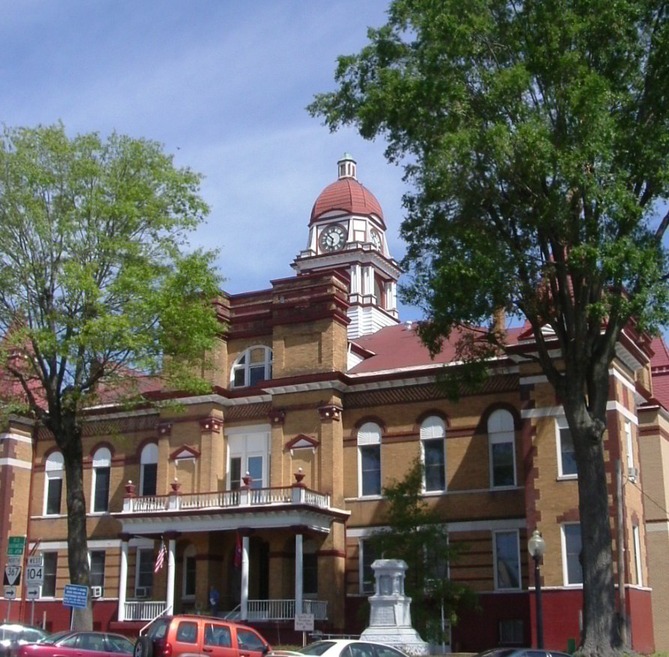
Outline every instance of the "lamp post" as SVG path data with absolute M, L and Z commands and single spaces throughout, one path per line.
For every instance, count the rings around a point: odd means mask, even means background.
M 540 573 L 540 562 L 545 550 L 545 542 L 539 530 L 535 528 L 528 542 L 528 551 L 534 561 L 535 601 L 536 599 L 536 626 L 537 648 L 543 649 L 544 645 L 543 634 L 543 622 L 542 595 Z

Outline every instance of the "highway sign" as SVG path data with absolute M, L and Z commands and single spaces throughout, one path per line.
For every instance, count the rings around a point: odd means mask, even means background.
M 39 585 L 43 584 L 44 578 L 44 572 L 43 565 L 36 566 L 28 565 L 25 572 L 25 580 L 26 584 L 31 585 Z
M 11 536 L 8 538 L 7 555 L 10 556 L 15 555 L 22 556 L 25 548 L 26 536 Z
M 3 590 L 4 597 L 5 599 L 10 600 L 14 600 L 16 597 L 16 586 L 4 586 L 4 592 Z
M 63 605 L 78 608 L 86 608 L 87 604 L 89 587 L 82 585 L 68 584 L 64 586 Z
M 13 565 L 5 565 L 4 585 L 13 586 L 20 584 L 21 566 Z
M 35 600 L 39 598 L 39 586 L 27 586 L 26 589 L 26 598 L 29 600 Z

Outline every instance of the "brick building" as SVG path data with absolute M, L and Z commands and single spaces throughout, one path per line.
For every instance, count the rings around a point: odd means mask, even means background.
M 388 250 L 385 221 L 379 201 L 357 180 L 356 162 L 347 155 L 338 163 L 338 178 L 317 197 L 309 217 L 307 247 L 294 259 L 295 276 L 273 281 L 267 290 L 220 297 L 219 314 L 227 328 L 214 355 L 210 394 L 178 398 L 178 404 L 92 409 L 85 427 L 84 445 L 94 626 L 132 633 L 169 607 L 177 611 L 207 611 L 209 586 L 220 590 L 220 608 L 259 626 L 270 638 L 279 630 L 287 637 L 296 610 L 314 614 L 316 628 L 329 632 L 359 632 L 364 626 L 359 610 L 372 590 L 370 535 L 383 525 L 383 487 L 400 478 L 417 456 L 426 462 L 425 499 L 441 512 L 452 542 L 468 548 L 450 568 L 450 578 L 467 584 L 479 594 L 479 610 L 466 613 L 452 632 L 452 649 L 474 651 L 503 643 L 527 645 L 536 639 L 533 568 L 526 541 L 537 527 L 547 544 L 542 570 L 545 645 L 559 650 L 578 640 L 581 615 L 580 529 L 573 448 L 561 406 L 540 370 L 522 355 L 533 350 L 531 335 L 521 327 L 509 330 L 510 356 L 491 364 L 492 374 L 481 390 L 463 391 L 458 401 L 449 400 L 439 383 L 440 372 L 456 358 L 452 343 L 433 360 L 421 344 L 411 323 L 401 323 L 395 299 L 400 269 Z M 669 636 L 652 623 L 669 598 L 669 581 L 662 564 L 669 537 L 666 508 L 669 491 L 667 469 L 669 358 L 662 342 L 624 332 L 611 371 L 607 445 L 612 535 L 621 603 L 625 610 L 635 650 L 669 649 Z M 61 603 L 68 580 L 63 460 L 46 430 L 16 418 L 0 437 L 0 554 L 5 555 L 8 536 L 26 536 L 29 553 L 43 556 L 45 578 L 34 601 L 22 583 L 14 600 L 0 599 L 0 615 L 14 619 L 44 621 L 51 630 L 69 626 L 69 609 Z

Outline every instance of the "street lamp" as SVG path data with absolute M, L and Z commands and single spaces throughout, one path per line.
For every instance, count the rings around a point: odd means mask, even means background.
M 540 562 L 545 550 L 545 542 L 539 530 L 535 528 L 528 542 L 528 551 L 534 561 L 534 574 L 535 588 L 536 610 L 536 623 L 537 649 L 543 649 L 544 645 L 543 636 L 543 618 L 541 590 L 540 567 Z

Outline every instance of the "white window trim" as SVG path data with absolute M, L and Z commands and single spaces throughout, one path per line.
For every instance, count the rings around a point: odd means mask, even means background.
M 57 479 L 61 481 L 61 492 L 59 506 L 62 510 L 63 483 L 64 477 L 64 459 L 61 452 L 53 452 L 48 457 L 45 464 L 45 473 L 42 515 L 53 518 L 64 515 L 62 513 L 54 514 L 48 514 L 47 509 L 49 486 L 49 481 Z
M 264 350 L 264 358 L 263 362 L 264 370 L 264 379 L 270 378 L 272 374 L 273 362 L 273 352 L 271 348 L 265 345 L 260 344 L 249 346 L 237 356 L 230 370 L 229 384 L 230 388 L 238 389 L 250 386 L 250 373 L 251 365 L 259 366 L 260 362 L 251 364 L 250 360 L 251 352 L 258 349 Z M 235 386 L 235 373 L 241 366 L 244 370 L 244 384 Z M 246 363 L 242 366 L 239 363 L 247 355 Z
M 626 452 L 626 460 L 628 471 L 633 470 L 635 466 L 634 453 L 634 444 L 633 437 L 632 424 L 629 420 L 625 420 L 624 427 L 625 438 Z
M 517 487 L 518 483 L 517 474 L 516 451 L 515 426 L 513 416 L 507 409 L 497 409 L 489 416 L 487 425 L 488 433 L 489 473 L 489 485 L 491 490 L 503 490 Z M 496 444 L 505 444 L 511 442 L 512 454 L 513 481 L 512 485 L 500 486 L 494 486 L 493 451 L 492 447 Z M 505 427 L 498 429 L 491 426 L 493 419 L 507 416 L 510 421 L 510 427 Z
M 565 416 L 555 418 L 555 429 L 556 441 L 555 441 L 557 453 L 558 475 L 558 479 L 565 480 L 576 480 L 578 476 L 577 473 L 571 474 L 564 474 L 562 471 L 562 461 L 561 438 L 561 429 L 569 429 L 568 423 Z
M 196 555 L 196 551 L 195 546 L 191 544 L 187 546 L 183 553 L 182 586 L 181 590 L 182 592 L 182 600 L 190 601 L 195 599 L 195 593 L 191 594 L 186 594 L 187 582 L 187 569 L 186 565 L 187 559 L 191 558 L 195 559 Z
M 262 478 L 261 487 L 268 487 L 270 479 L 271 441 L 271 430 L 269 425 L 255 425 L 246 427 L 235 428 L 224 431 L 227 440 L 226 477 L 226 486 L 230 491 L 231 460 L 236 457 L 241 458 L 242 466 L 241 477 L 246 474 L 245 468 L 249 457 L 260 456 L 262 460 Z
M 102 447 L 95 451 L 92 461 L 91 492 L 90 501 L 90 514 L 98 516 L 109 513 L 109 496 L 111 493 L 111 453 L 109 449 L 105 447 Z M 95 504 L 97 481 L 97 468 L 109 468 L 110 472 L 110 489 L 108 492 L 107 509 L 103 511 L 96 511 L 94 508 Z
M 140 492 L 144 490 L 144 465 L 158 465 L 158 446 L 154 443 L 148 443 L 142 450 L 140 457 L 140 475 L 139 490 Z
M 382 431 L 380 426 L 373 422 L 366 422 L 358 429 L 357 436 L 357 445 L 358 497 L 365 500 L 382 498 L 382 473 L 383 473 L 381 461 L 381 439 Z M 363 494 L 363 484 L 362 457 L 361 448 L 366 447 L 374 447 L 375 445 L 379 451 L 380 475 L 380 489 L 379 493 L 369 494 Z M 371 427 L 375 427 L 377 431 L 372 431 Z
M 448 488 L 447 473 L 446 431 L 446 425 L 443 419 L 437 415 L 430 415 L 423 420 L 420 429 L 420 446 L 421 462 L 423 466 L 422 492 L 428 495 L 437 495 L 446 492 Z M 427 490 L 425 472 L 426 463 L 425 458 L 425 443 L 438 440 L 442 440 L 443 458 L 443 470 L 444 487 L 441 489 Z
M 563 573 L 563 583 L 565 587 L 572 588 L 582 588 L 583 584 L 582 582 L 574 583 L 569 582 L 568 565 L 567 545 L 565 527 L 570 526 L 579 526 L 580 522 L 569 522 L 562 524 L 560 533 L 561 535 L 561 549 Z
M 636 584 L 639 586 L 643 586 L 643 576 L 642 561 L 641 563 L 642 556 L 640 538 L 640 529 L 638 525 L 632 526 L 633 532 L 634 564 L 636 576 Z
M 494 577 L 494 586 L 496 591 L 516 591 L 522 589 L 522 573 L 520 557 L 520 541 L 518 529 L 493 530 L 493 555 Z M 497 551 L 497 539 L 500 534 L 515 534 L 516 538 L 516 561 L 518 577 L 518 586 L 514 587 L 501 587 L 499 584 L 499 579 Z

